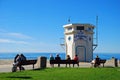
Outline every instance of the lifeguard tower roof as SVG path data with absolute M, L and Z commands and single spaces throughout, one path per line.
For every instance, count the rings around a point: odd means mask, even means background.
M 70 26 L 74 26 L 72 27 L 79 26 L 86 26 L 87 27 L 88 26 L 94 28 L 95 26 L 91 24 L 85 23 L 79 24 L 81 23 L 73 23 L 69 24 L 63 25 L 64 28 L 66 28 Z

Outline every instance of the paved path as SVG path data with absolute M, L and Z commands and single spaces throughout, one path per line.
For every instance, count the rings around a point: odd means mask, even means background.
M 12 67 L 12 64 L 7 65 L 3 64 L 4 65 L 0 65 L 0 72 L 12 72 L 12 69 L 11 71 Z M 91 67 L 91 64 L 89 63 L 80 63 L 80 66 L 78 67 Z M 28 65 L 23 67 L 26 69 L 32 69 L 32 65 Z M 65 64 L 61 64 L 61 67 L 66 67 L 66 65 Z M 50 67 L 50 65 L 51 64 L 47 63 L 47 67 Z M 57 65 L 56 63 L 55 67 L 59 66 Z M 37 68 L 37 65 L 35 65 L 35 68 Z M 74 66 L 77 67 L 77 65 Z M 72 63 L 71 66 L 72 68 Z
M 12 70 L 12 64 L 4 65 L 6 64 L 0 64 L 0 73 L 3 72 L 12 72 L 11 68 Z M 90 63 L 88 63 L 80 62 L 79 65 L 80 68 L 87 68 L 85 67 L 90 68 L 92 67 Z M 105 67 L 114 67 L 114 64 L 110 62 L 106 62 L 105 65 Z M 26 65 L 28 66 L 24 66 L 25 69 L 32 69 L 32 65 Z M 64 64 L 62 64 L 61 67 L 66 67 L 66 65 Z M 49 61 L 47 64 L 47 67 L 50 67 Z M 56 63 L 55 67 L 59 66 L 57 65 Z M 35 68 L 37 68 L 37 65 L 35 65 Z M 120 67 L 120 64 L 117 65 Z M 74 66 L 77 67 L 77 65 Z M 72 68 L 72 63 L 71 66 Z M 102 68 L 102 65 L 101 66 Z

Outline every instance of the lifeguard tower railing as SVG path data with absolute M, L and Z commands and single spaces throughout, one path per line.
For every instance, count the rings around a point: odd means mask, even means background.
M 64 38 L 60 38 L 60 45 L 65 51 L 65 42 Z M 97 38 L 94 38 L 93 41 L 93 51 L 97 48 L 98 44 L 97 43 Z
M 65 51 L 65 39 L 64 38 L 60 38 L 60 45 Z

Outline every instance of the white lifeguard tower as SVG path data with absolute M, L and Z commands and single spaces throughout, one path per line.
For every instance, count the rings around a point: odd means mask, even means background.
M 95 26 L 90 24 L 83 24 L 76 23 L 72 24 L 68 24 L 63 26 L 65 30 L 64 34 L 65 34 L 64 40 L 65 40 L 64 42 L 66 55 L 71 55 L 69 56 L 73 59 L 76 53 L 78 55 L 79 59 L 79 61 L 86 62 L 90 62 L 93 58 L 93 51 L 97 45 L 93 44 L 93 39 L 94 41 L 93 37 L 94 31 Z

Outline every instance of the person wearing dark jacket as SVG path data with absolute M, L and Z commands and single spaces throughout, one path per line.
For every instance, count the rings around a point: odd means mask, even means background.
M 100 63 L 100 59 L 98 55 L 97 55 L 95 59 L 95 62 L 94 67 L 99 67 Z
M 60 57 L 58 53 L 55 58 L 55 60 L 59 61 L 60 60 L 62 59 Z M 58 67 L 60 67 L 60 64 L 58 64 Z

